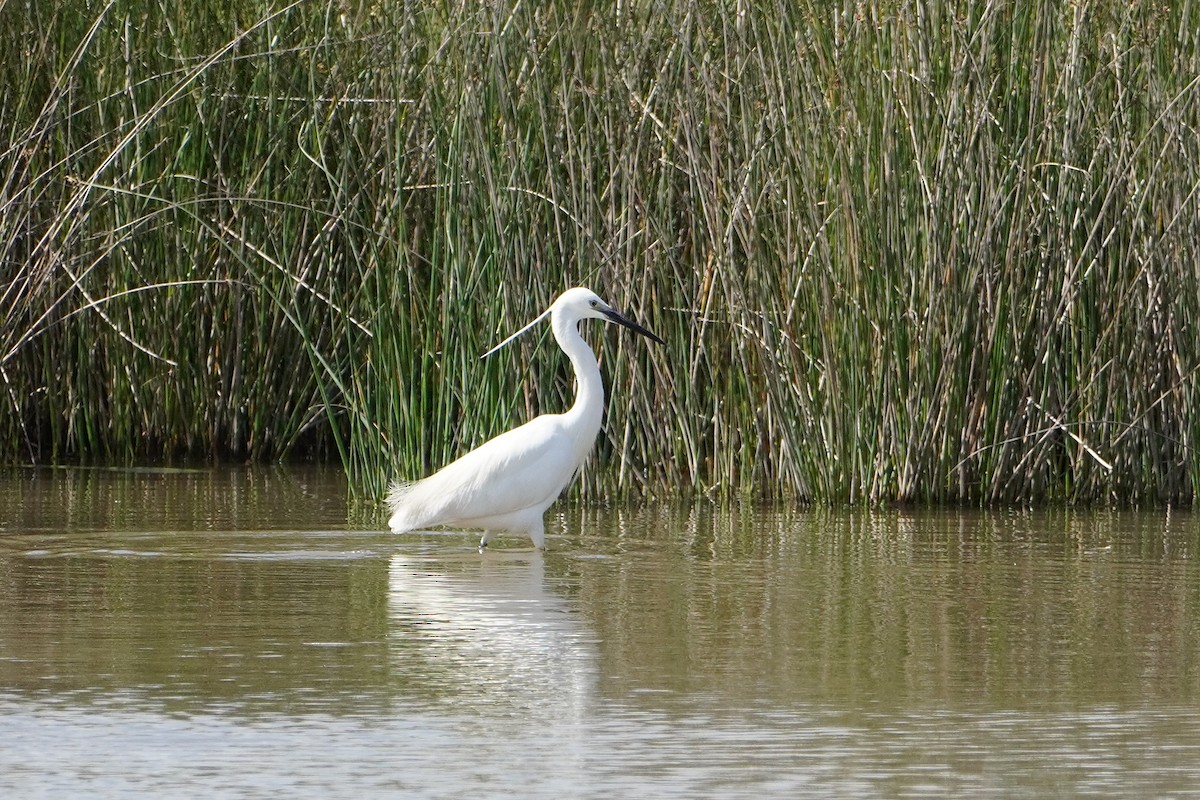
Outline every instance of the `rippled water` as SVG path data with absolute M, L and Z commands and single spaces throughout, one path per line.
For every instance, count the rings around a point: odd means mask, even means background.
M 611 511 L 567 509 L 549 519 L 549 552 L 541 554 L 512 539 L 481 555 L 469 533 L 389 535 L 371 508 L 348 514 L 341 478 L 328 472 L 27 470 L 0 475 L 0 796 L 644 797 L 937 797 L 1200 796 L 1200 525 L 1192 514 L 907 512 L 854 513 L 790 508 L 667 506 Z

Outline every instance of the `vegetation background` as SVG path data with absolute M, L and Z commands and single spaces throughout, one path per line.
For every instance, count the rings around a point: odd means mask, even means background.
M 590 332 L 612 391 L 605 433 L 580 485 L 582 493 L 733 494 L 853 501 L 1190 503 L 1200 479 L 1200 327 L 1200 19 L 1192 2 L 913 2 L 882 0 L 837 3 L 652 0 L 613 3 L 317 0 L 0 0 L 0 461 L 17 462 L 322 459 L 340 461 L 361 494 L 376 496 L 391 476 L 417 476 L 531 414 L 563 408 L 573 392 L 564 358 L 536 336 L 483 362 L 477 355 L 543 309 L 563 287 L 585 283 L 666 338 L 663 349 L 613 330 Z

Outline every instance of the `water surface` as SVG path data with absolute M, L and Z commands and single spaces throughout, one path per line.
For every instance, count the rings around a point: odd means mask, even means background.
M 19 470 L 0 475 L 0 796 L 420 797 L 758 797 L 769 791 L 795 797 L 1200 796 L 1200 523 L 1180 513 L 835 512 L 800 508 L 665 506 L 623 510 L 553 509 L 545 555 L 512 538 L 480 555 L 470 533 L 387 534 L 370 509 L 348 516 L 343 479 L 331 472 Z

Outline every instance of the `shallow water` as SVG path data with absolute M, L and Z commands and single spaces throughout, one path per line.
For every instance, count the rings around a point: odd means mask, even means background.
M 510 538 L 480 555 L 469 533 L 390 535 L 370 509 L 347 518 L 344 485 L 336 472 L 17 470 L 0 476 L 0 797 L 132 796 L 721 797 L 951 797 L 1200 796 L 1200 520 L 1178 513 L 833 512 L 822 510 L 664 506 L 632 510 L 561 510 L 548 518 L 549 551 L 543 555 Z

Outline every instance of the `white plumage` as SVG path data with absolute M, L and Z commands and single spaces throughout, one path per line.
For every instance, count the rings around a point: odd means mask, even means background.
M 549 315 L 554 337 L 571 362 L 575 373 L 577 393 L 574 405 L 563 414 L 545 414 L 490 440 L 430 476 L 415 482 L 394 484 L 387 499 L 391 512 L 389 527 L 395 532 L 439 526 L 484 529 L 479 547 L 484 547 L 496 531 L 526 533 L 538 548 L 544 547 L 543 515 L 580 468 L 593 445 L 601 426 L 604 401 L 601 377 L 595 355 L 578 332 L 578 323 L 585 319 L 606 319 L 620 324 L 661 343 L 662 339 L 618 313 L 587 288 L 573 288 L 560 295 L 547 311 L 487 353 L 493 353 Z

